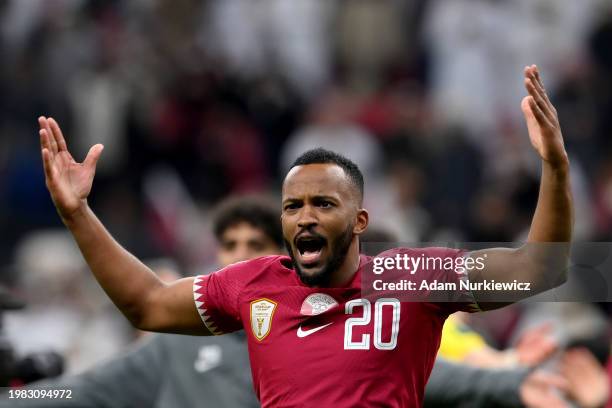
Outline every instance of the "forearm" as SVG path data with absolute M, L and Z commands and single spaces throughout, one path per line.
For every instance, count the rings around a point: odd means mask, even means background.
M 520 385 L 527 374 L 527 370 L 494 370 L 477 368 L 449 362 L 441 358 L 437 358 L 425 391 L 424 407 L 428 408 L 457 407 L 463 406 L 476 407 L 517 407 L 521 406 L 519 391 Z
M 567 276 L 566 270 L 569 259 L 573 222 L 573 210 L 569 171 L 569 163 L 553 166 L 543 160 L 539 197 L 526 244 L 518 252 L 524 266 L 519 278 L 532 283 L 532 293 L 537 293 L 557 286 L 565 281 Z
M 570 242 L 571 240 L 573 221 L 573 208 L 570 184 L 569 167 L 567 163 L 553 166 L 543 160 L 541 181 L 537 206 L 534 215 L 528 237 L 528 243 L 555 242 Z
M 527 282 L 531 285 L 528 291 L 513 291 L 473 292 L 482 308 L 486 310 L 502 306 L 509 302 L 517 301 L 524 297 L 533 295 L 560 285 L 565 281 L 573 223 L 573 210 L 568 163 L 552 166 L 543 160 L 539 197 L 526 244 L 516 249 L 496 248 L 471 252 L 473 257 L 486 257 L 485 271 L 470 271 L 470 280 L 477 282 L 484 280 L 494 280 L 498 282 Z
M 164 286 L 160 279 L 146 266 L 126 250 L 113 238 L 90 208 L 85 203 L 81 209 L 73 214 L 69 220 L 63 219 L 65 224 L 72 234 L 93 274 L 101 286 L 115 304 L 121 311 L 135 326 L 139 327 L 144 318 L 143 314 L 147 309 L 147 301 L 149 296 Z

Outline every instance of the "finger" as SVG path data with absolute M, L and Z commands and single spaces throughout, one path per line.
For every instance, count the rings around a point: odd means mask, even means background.
M 552 125 L 548 117 L 544 113 L 532 95 L 530 95 L 528 101 L 530 109 L 538 124 L 542 127 L 544 126 L 551 127 Z
M 51 130 L 53 131 L 53 135 L 58 146 L 59 151 L 67 151 L 67 145 L 65 139 L 61 130 L 57 122 L 53 118 L 49 118 L 48 120 L 50 124 Z
M 39 134 L 40 136 L 41 146 L 47 147 L 48 149 L 52 149 L 51 148 L 50 144 L 48 144 L 48 140 L 45 139 L 46 127 L 46 119 L 43 115 L 38 118 L 39 128 Z M 47 145 L 43 145 L 46 141 Z
M 89 168 L 90 169 L 95 170 L 98 161 L 101 155 L 104 148 L 104 146 L 100 144 L 95 144 L 97 145 L 92 146 L 89 151 L 83 163 L 84 166 Z
M 536 87 L 549 107 L 550 110 L 554 112 L 554 107 L 551 102 L 549 98 L 547 93 L 540 75 L 539 68 L 535 65 L 533 65 L 532 73 Z
M 58 147 L 56 142 L 53 136 L 52 130 L 51 130 L 48 118 L 41 116 L 39 119 L 39 124 L 41 128 L 47 132 L 49 143 L 49 148 L 50 152 L 54 157 L 58 152 Z
M 546 372 L 539 371 L 535 374 L 540 384 L 546 385 L 550 387 L 554 387 L 561 391 L 566 392 L 569 388 L 569 383 L 566 378 L 560 375 Z
M 50 144 L 51 150 L 50 150 L 53 155 L 57 155 L 58 151 L 58 146 L 56 141 L 53 135 L 48 118 L 46 118 L 45 121 L 45 129 L 47 133 Z
M 46 130 L 44 129 L 40 129 L 39 132 L 41 149 L 46 148 L 46 149 L 50 149 L 50 146 Z
M 540 75 L 539 68 L 535 65 L 533 65 L 532 68 L 532 72 L 536 80 L 540 85 L 542 89 L 545 89 Z
M 600 367 L 599 363 L 595 356 L 587 349 L 583 348 L 578 348 L 574 349 L 567 350 L 564 354 L 562 358 L 562 363 L 570 367 L 578 367 L 583 368 L 590 369 L 594 367 Z
M 55 169 L 54 169 L 50 151 L 46 148 L 42 148 L 42 154 L 43 166 L 46 179 L 48 182 L 52 182 L 55 178 Z
M 523 99 L 522 106 L 525 115 L 527 119 L 535 119 L 539 126 L 550 126 L 546 117 L 540 109 L 531 94 Z
M 46 129 L 43 129 L 39 130 L 41 149 L 46 148 L 47 149 L 50 156 L 52 163 L 55 159 L 55 155 L 52 148 L 50 140 L 51 140 L 51 138 L 48 133 Z
M 536 86 L 535 81 L 532 77 L 526 80 L 525 85 L 527 89 L 529 94 L 533 97 L 543 113 L 546 115 L 551 122 L 554 122 L 554 114 L 551 110 L 549 105 L 544 99 L 541 92 L 537 88 L 537 84 Z
M 45 123 L 46 118 L 43 116 L 39 116 L 38 119 L 39 126 L 41 130 L 46 128 Z
M 525 96 L 522 100 L 520 105 L 523 112 L 526 118 L 535 120 L 535 118 L 531 109 L 529 100 L 532 98 L 529 96 Z
M 550 100 L 549 102 L 546 91 L 543 84 L 539 78 L 539 76 L 535 70 L 532 70 L 531 73 L 530 78 L 532 81 L 535 88 L 541 96 L 543 100 L 544 100 L 548 103 L 546 104 L 550 104 Z
M 536 65 L 532 65 L 525 68 L 525 79 L 533 81 L 534 85 L 538 91 L 539 92 L 543 92 L 541 93 L 545 94 L 545 90 L 543 85 L 539 79 L 539 75 L 537 72 Z

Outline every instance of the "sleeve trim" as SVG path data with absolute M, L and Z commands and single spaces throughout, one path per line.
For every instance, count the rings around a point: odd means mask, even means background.
M 209 316 L 204 299 L 205 295 L 204 276 L 196 276 L 194 280 L 193 286 L 194 300 L 197 311 L 200 316 L 203 323 L 210 332 L 214 335 L 222 335 L 223 333 L 215 324 L 212 318 Z

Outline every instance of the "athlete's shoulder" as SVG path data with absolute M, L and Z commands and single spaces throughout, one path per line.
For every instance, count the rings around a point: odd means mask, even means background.
M 287 275 L 292 271 L 291 260 L 288 256 L 280 255 L 270 255 L 239 262 L 229 265 L 224 268 L 214 272 L 218 277 L 228 279 L 235 279 L 245 283 L 261 280 L 267 278 L 271 278 L 272 276 Z
M 285 255 L 268 255 L 235 263 L 228 266 L 223 269 L 238 270 L 244 270 L 253 271 L 271 269 L 290 269 L 291 261 L 289 257 Z

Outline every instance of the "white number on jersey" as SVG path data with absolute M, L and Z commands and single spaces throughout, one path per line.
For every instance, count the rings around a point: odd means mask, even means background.
M 393 350 L 397 345 L 397 340 L 399 332 L 400 310 L 400 303 L 398 299 L 390 298 L 384 298 L 376 301 L 375 305 L 374 322 L 374 348 L 381 350 Z M 371 320 L 371 303 L 366 299 L 355 299 L 346 303 L 345 308 L 345 314 L 352 314 L 355 307 L 360 306 L 363 310 L 363 315 L 360 317 L 352 317 L 347 319 L 345 323 L 344 344 L 344 349 L 349 350 L 368 350 L 370 347 L 370 334 L 363 334 L 359 341 L 353 341 L 353 326 L 364 326 L 369 324 Z M 388 342 L 383 342 L 382 337 L 382 329 L 383 307 L 387 306 L 393 308 L 391 331 L 391 336 Z

